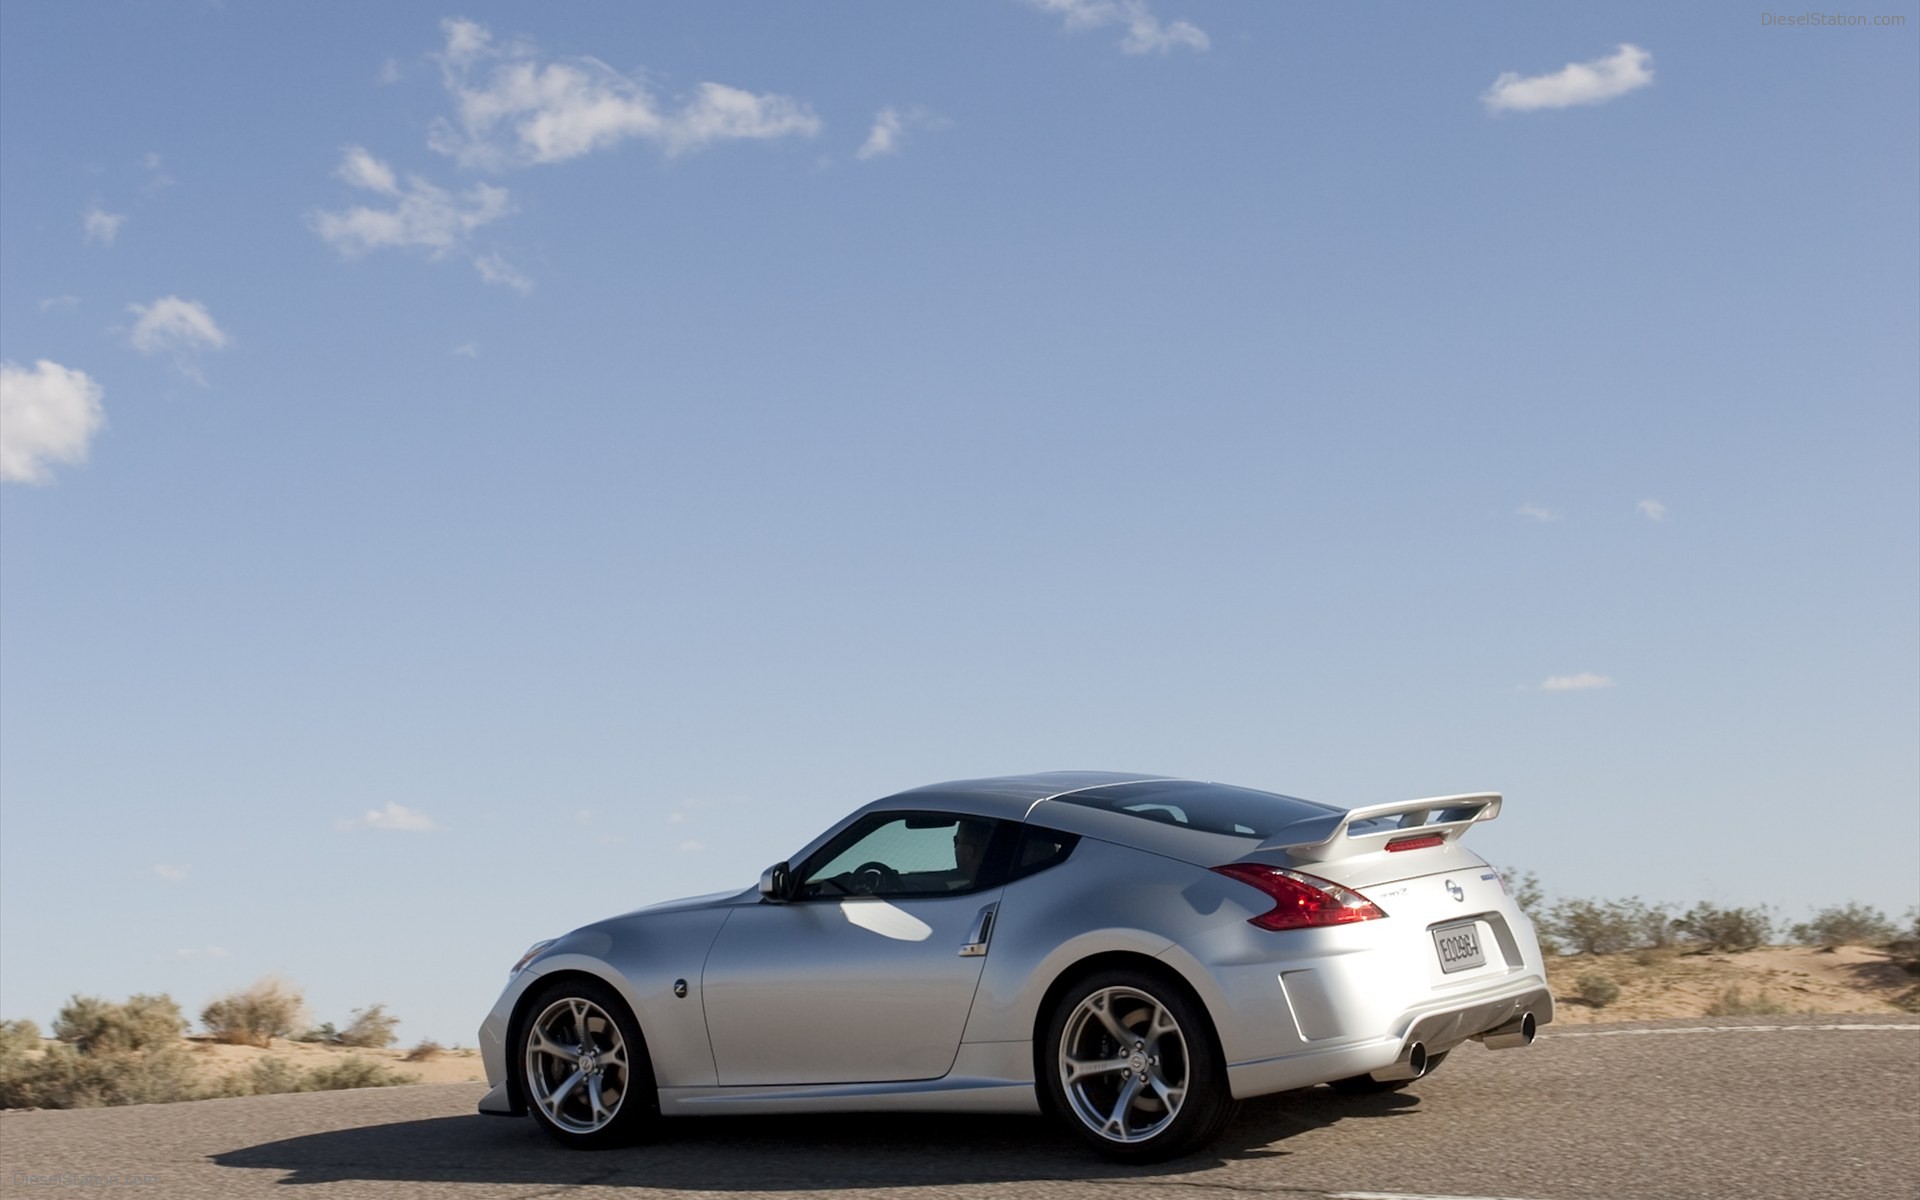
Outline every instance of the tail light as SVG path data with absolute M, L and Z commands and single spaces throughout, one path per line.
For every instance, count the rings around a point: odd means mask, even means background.
M 1399 852 L 1433 847 L 1445 844 L 1445 836 L 1438 834 L 1430 834 L 1396 839 L 1387 843 L 1385 849 L 1390 852 Z
M 1242 862 L 1212 868 L 1216 872 L 1258 888 L 1273 900 L 1275 907 L 1269 912 L 1249 919 L 1249 923 L 1264 929 L 1277 930 L 1348 924 L 1385 917 L 1385 913 L 1363 895 L 1330 881 L 1289 869 Z

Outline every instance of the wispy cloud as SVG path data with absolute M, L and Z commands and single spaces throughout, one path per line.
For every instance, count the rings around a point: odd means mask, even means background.
M 705 844 L 696 840 L 686 840 L 677 845 L 676 850 L 680 853 L 696 853 L 705 850 Z
M 150 152 L 143 156 L 143 164 L 147 172 L 147 179 L 142 185 L 142 190 L 148 193 L 158 193 L 174 185 L 177 181 L 165 171 L 162 156 L 156 152 Z
M 155 864 L 151 869 L 152 873 L 161 880 L 168 883 L 180 883 L 189 877 L 189 868 L 182 866 L 167 864 Z
M 1514 510 L 1515 515 L 1528 518 L 1537 522 L 1546 523 L 1558 521 L 1563 517 L 1559 511 L 1550 509 L 1529 501 L 1522 504 Z
M 427 832 L 438 831 L 444 828 L 423 813 L 390 801 L 383 809 L 370 810 L 358 818 L 340 822 L 337 827 L 342 830 L 368 829 L 409 832 Z
M 309 215 L 309 228 L 345 257 L 353 258 L 374 250 L 388 248 L 420 250 L 435 260 L 457 252 L 470 258 L 483 279 L 526 291 L 532 284 L 493 254 L 478 254 L 468 247 L 475 231 L 513 212 L 508 190 L 480 182 L 457 196 L 414 174 L 402 181 L 390 165 L 357 146 L 345 147 L 336 175 L 350 186 L 385 198 L 385 203 L 357 205 L 339 211 L 317 211 Z
M 434 121 L 428 144 L 467 167 L 497 169 L 561 162 L 635 138 L 653 143 L 670 156 L 720 141 L 815 136 L 823 124 L 805 103 L 773 93 L 757 94 L 720 83 L 703 82 L 677 106 L 663 101 L 642 82 L 590 57 L 549 60 L 531 43 L 495 40 L 487 27 L 462 18 L 443 21 L 446 42 L 439 56 L 445 87 L 455 103 L 455 116 Z
M 83 372 L 41 359 L 30 370 L 9 362 L 0 363 L 0 482 L 39 484 L 50 481 L 52 464 L 76 464 L 85 460 L 92 436 L 106 423 L 101 403 L 103 388 Z
M 1643 499 L 1637 503 L 1636 508 L 1647 519 L 1654 522 L 1664 522 L 1668 511 L 1666 505 L 1656 499 Z
M 477 343 L 469 341 L 455 346 L 451 351 L 452 355 L 469 358 L 477 358 L 479 354 L 479 347 Z
M 176 951 L 177 956 L 184 958 L 203 957 L 223 959 L 229 957 L 229 953 L 225 948 L 215 945 L 209 945 L 204 947 L 194 948 L 182 948 Z
M 1611 688 L 1615 682 L 1610 676 L 1584 672 L 1579 674 L 1549 676 L 1539 686 L 1540 690 L 1550 692 L 1561 692 Z
M 1125 26 L 1126 33 L 1119 45 L 1126 54 L 1166 53 L 1179 48 L 1201 51 L 1210 49 L 1210 39 L 1204 31 L 1184 19 L 1164 23 L 1150 11 L 1145 0 L 1028 0 L 1035 8 L 1064 17 L 1064 28 L 1070 33 L 1117 25 Z
M 204 382 L 194 357 L 199 351 L 224 349 L 231 339 L 217 324 L 203 303 L 166 295 L 148 305 L 132 304 L 127 309 L 137 317 L 128 341 L 134 348 L 147 355 L 169 354 L 182 374 L 198 382 Z
M 1512 71 L 1501 74 L 1481 98 L 1490 112 L 1541 110 L 1599 104 L 1653 83 L 1652 54 L 1638 46 L 1622 43 L 1613 55 L 1581 63 L 1570 63 L 1555 73 L 1524 77 Z
M 523 294 L 529 293 L 533 288 L 533 282 L 510 264 L 495 251 L 473 257 L 474 266 L 485 282 L 509 287 Z
M 78 296 L 71 294 L 63 294 L 58 296 L 43 298 L 38 303 L 40 312 L 64 311 L 78 306 L 81 302 Z
M 905 110 L 887 107 L 879 111 L 862 146 L 856 152 L 856 158 L 862 161 L 897 153 L 904 148 L 912 131 L 946 128 L 950 122 L 919 107 Z
M 82 222 L 84 243 L 112 247 L 128 215 L 105 212 L 97 205 L 92 205 L 84 212 Z
M 388 86 L 398 83 L 403 77 L 402 69 L 397 59 L 390 57 L 385 60 L 376 76 L 376 82 L 384 86 Z

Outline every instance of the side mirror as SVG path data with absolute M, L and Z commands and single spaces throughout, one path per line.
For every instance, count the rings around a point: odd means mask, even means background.
M 793 888 L 790 865 L 784 861 L 767 868 L 762 874 L 759 885 L 759 892 L 764 899 L 778 903 L 791 899 Z

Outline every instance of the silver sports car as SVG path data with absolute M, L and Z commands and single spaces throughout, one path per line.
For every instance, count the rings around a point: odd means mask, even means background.
M 758 887 L 662 904 L 589 925 L 527 950 L 479 1032 L 489 1084 L 482 1113 L 532 1116 L 559 1142 L 584 1149 L 629 1141 L 667 1115 L 877 1110 L 1054 1113 L 1095 1149 L 1118 1160 L 1149 1161 L 1191 1152 L 1217 1136 L 1242 1098 L 1322 1084 L 1359 1091 L 1405 1087 L 1470 1039 L 1492 1048 L 1524 1047 L 1553 1013 L 1535 933 L 1493 869 L 1459 842 L 1470 826 L 1499 814 L 1498 794 L 1457 795 L 1343 809 L 1253 789 L 1164 777 L 1078 771 L 951 782 L 902 792 L 860 808 L 761 877 Z

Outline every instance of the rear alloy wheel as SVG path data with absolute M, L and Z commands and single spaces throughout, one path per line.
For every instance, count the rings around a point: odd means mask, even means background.
M 1099 973 L 1077 984 L 1062 997 L 1047 1028 L 1044 1077 L 1053 1108 L 1071 1128 L 1104 1156 L 1129 1163 L 1158 1161 L 1194 1151 L 1217 1137 L 1236 1111 L 1205 1013 L 1181 989 L 1145 972 L 1119 970 Z
M 1364 1074 L 1330 1081 L 1328 1086 L 1339 1092 L 1351 1095 L 1375 1094 L 1401 1090 L 1418 1080 L 1412 1079 L 1381 1081 L 1368 1074 Z M 1439 1068 L 1451 1051 L 1441 1051 L 1428 1056 L 1426 1070 L 1419 1078 L 1426 1078 Z
M 650 1062 L 636 1023 L 621 998 L 604 984 L 592 980 L 572 979 L 554 982 L 534 999 L 518 1038 L 522 1085 L 528 1105 L 540 1127 L 563 1144 L 580 1149 L 606 1148 L 635 1141 L 658 1113 L 657 1096 Z

